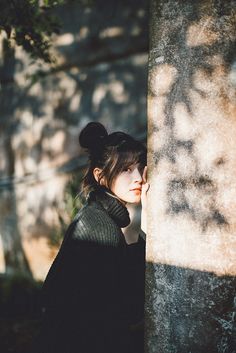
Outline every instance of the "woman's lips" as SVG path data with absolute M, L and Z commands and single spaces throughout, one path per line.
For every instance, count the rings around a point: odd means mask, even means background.
M 141 189 L 137 188 L 136 189 L 132 189 L 129 191 L 141 192 Z

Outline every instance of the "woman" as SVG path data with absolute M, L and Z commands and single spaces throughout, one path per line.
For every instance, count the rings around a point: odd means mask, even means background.
M 122 232 L 121 228 L 128 226 L 130 222 L 129 214 L 126 207 L 127 203 L 142 203 L 142 209 L 141 222 L 142 234 L 146 233 L 146 194 L 149 186 L 146 181 L 146 148 L 140 143 L 127 134 L 120 132 L 116 132 L 109 135 L 103 125 L 99 123 L 89 123 L 81 132 L 79 139 L 80 145 L 88 150 L 89 158 L 89 165 L 83 179 L 82 190 L 86 198 L 85 204 L 76 216 L 67 231 L 58 254 L 46 278 L 43 289 L 43 300 L 44 314 L 43 327 L 37 349 L 39 353 L 134 353 L 143 352 L 143 332 L 142 327 L 144 299 L 144 268 L 145 242 L 139 234 L 137 243 L 128 245 Z

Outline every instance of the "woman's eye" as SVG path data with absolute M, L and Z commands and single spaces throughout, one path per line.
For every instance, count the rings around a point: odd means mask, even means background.
M 126 172 L 130 172 L 131 170 L 131 168 L 127 168 L 123 170 Z

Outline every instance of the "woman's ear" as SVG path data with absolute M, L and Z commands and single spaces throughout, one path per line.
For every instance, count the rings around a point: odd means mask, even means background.
M 95 169 L 94 167 L 93 174 L 93 175 L 96 181 L 98 182 L 99 181 L 99 177 L 102 171 L 102 169 L 96 167 Z M 101 183 L 103 178 L 100 180 Z

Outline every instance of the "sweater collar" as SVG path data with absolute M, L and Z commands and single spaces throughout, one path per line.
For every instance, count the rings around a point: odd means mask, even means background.
M 88 204 L 92 201 L 96 201 L 100 203 L 117 225 L 122 228 L 128 226 L 130 222 L 129 212 L 128 211 L 125 205 L 118 200 L 117 198 L 110 190 L 103 186 L 98 186 L 92 190 L 89 194 L 87 198 Z

